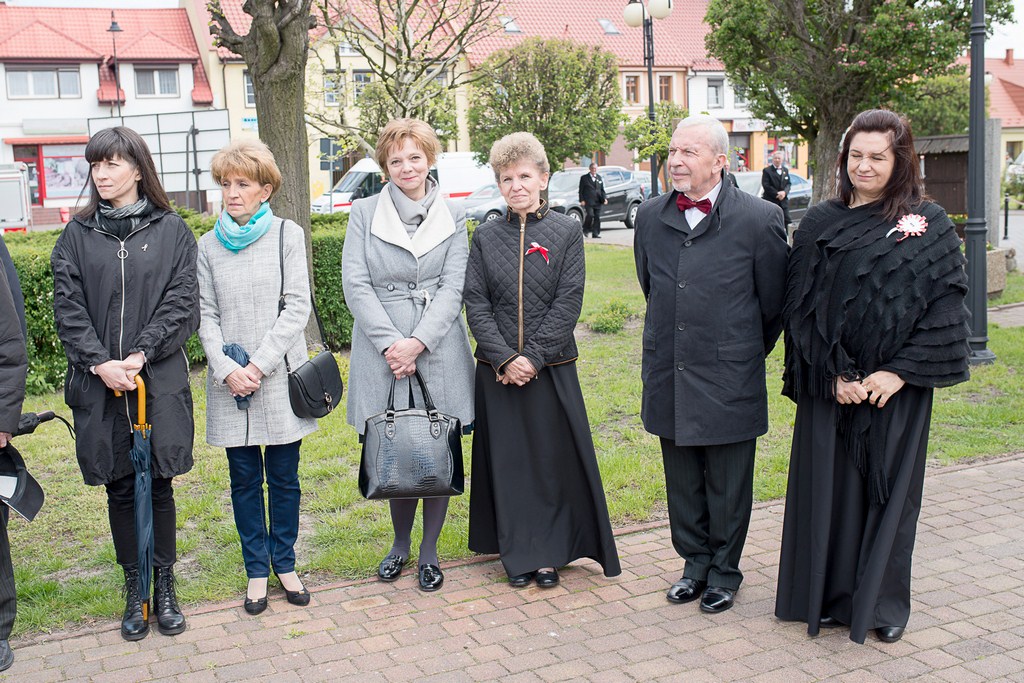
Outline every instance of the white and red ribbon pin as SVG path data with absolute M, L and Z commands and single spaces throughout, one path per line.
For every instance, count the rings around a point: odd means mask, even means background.
M 541 254 L 545 260 L 546 263 L 549 264 L 549 250 L 536 242 L 531 242 L 531 246 L 526 252 L 527 257 L 532 253 L 537 252 Z
M 886 237 L 897 231 L 903 234 L 896 240 L 897 243 L 902 241 L 908 237 L 918 237 L 924 234 L 927 230 L 928 222 L 926 218 L 918 214 L 907 214 L 900 218 L 895 227 L 890 230 L 886 235 Z

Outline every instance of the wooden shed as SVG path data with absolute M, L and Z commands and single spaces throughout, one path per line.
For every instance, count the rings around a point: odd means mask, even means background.
M 967 214 L 967 204 L 968 135 L 945 135 L 921 137 L 915 139 L 915 148 L 920 160 L 921 170 L 927 193 L 950 214 Z

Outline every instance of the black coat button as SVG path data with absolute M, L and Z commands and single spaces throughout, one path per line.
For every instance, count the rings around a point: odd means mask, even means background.
M 677 326 L 677 330 L 680 331 L 685 331 L 686 329 L 686 324 L 680 322 Z
M 678 283 L 678 287 L 681 289 L 685 288 L 687 284 L 687 282 L 686 281 L 682 281 Z
M 677 364 L 677 370 L 682 371 L 686 370 L 685 369 L 685 365 L 684 363 L 681 363 Z
M 684 246 L 686 247 L 690 247 L 692 244 L 692 240 L 688 240 L 684 242 Z

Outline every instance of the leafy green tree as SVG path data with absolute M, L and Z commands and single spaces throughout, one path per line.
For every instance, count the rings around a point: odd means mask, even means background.
M 544 144 L 552 170 L 561 169 L 565 161 L 596 150 L 608 150 L 616 137 L 622 118 L 622 99 L 618 83 L 617 61 L 614 55 L 597 47 L 582 45 L 568 40 L 531 38 L 514 47 L 493 53 L 479 69 L 486 77 L 475 82 L 470 92 L 469 126 L 472 150 L 483 160 L 487 159 L 491 145 L 506 134 L 519 131 L 531 132 Z
M 786 131 L 809 142 L 813 167 L 818 170 L 814 191 L 817 199 L 829 189 L 841 134 L 858 112 L 891 101 L 899 87 L 915 79 L 944 73 L 968 45 L 972 1 L 966 0 L 711 0 L 706 17 L 710 29 L 705 40 L 709 53 L 724 62 L 728 77 L 748 90 L 751 113 L 767 121 L 770 129 Z M 989 0 L 987 7 L 990 23 L 1005 23 L 1011 19 L 1012 0 Z
M 389 120 L 403 115 L 381 82 L 371 82 L 365 86 L 357 102 L 359 110 L 358 119 L 362 139 L 371 146 L 375 146 L 379 132 Z M 432 95 L 417 113 L 418 117 L 430 124 L 435 131 L 443 146 L 458 136 L 454 97 L 451 91 L 438 84 L 431 91 Z
M 657 156 L 662 179 L 664 180 L 666 167 L 665 162 L 668 156 L 668 150 L 675 122 L 688 116 L 688 110 L 672 102 L 662 101 L 655 104 L 655 121 L 651 121 L 647 114 L 638 117 L 624 126 L 623 133 L 626 147 L 634 152 L 637 160 L 645 160 L 650 158 L 652 154 Z
M 904 114 L 910 121 L 915 136 L 964 134 L 968 132 L 969 124 L 969 77 L 961 73 L 957 74 L 951 73 L 920 80 L 901 86 L 894 96 L 891 108 Z

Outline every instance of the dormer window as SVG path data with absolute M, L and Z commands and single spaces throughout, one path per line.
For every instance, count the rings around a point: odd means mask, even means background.
M 16 67 L 8 67 L 6 72 L 7 78 L 7 91 L 9 99 L 81 98 L 80 76 L 78 67 L 39 69 L 24 69 Z

